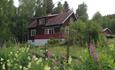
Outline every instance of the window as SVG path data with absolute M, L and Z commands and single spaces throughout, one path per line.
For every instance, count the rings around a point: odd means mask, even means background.
M 72 23 L 74 21 L 72 17 L 70 19 L 70 23 Z
M 39 24 L 45 24 L 45 19 L 41 18 L 43 19 L 39 19 Z
M 44 34 L 49 34 L 49 30 L 47 29 L 45 29 Z
M 31 31 L 31 36 L 35 36 L 36 35 L 36 31 L 37 30 L 33 29 Z
M 45 28 L 44 34 L 54 34 L 54 29 L 52 28 L 47 28 L 46 30 Z

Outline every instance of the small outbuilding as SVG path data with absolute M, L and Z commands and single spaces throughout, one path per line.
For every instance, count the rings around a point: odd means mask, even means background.
M 114 38 L 115 36 L 115 35 L 113 35 L 112 31 L 108 28 L 104 28 L 102 31 L 103 34 L 108 38 Z

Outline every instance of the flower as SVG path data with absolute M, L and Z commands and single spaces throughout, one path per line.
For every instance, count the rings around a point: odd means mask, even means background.
M 26 50 L 27 53 L 29 50 L 29 46 Z
M 1 62 L 2 61 L 5 59 L 1 58 Z
M 50 70 L 50 68 L 47 63 L 44 68 L 44 70 Z
M 108 46 L 110 46 L 110 50 L 113 51 L 114 49 L 114 45 L 112 44 L 110 45 Z
M 39 58 L 36 63 L 36 64 L 40 64 L 38 63 L 42 62 L 42 58 Z
M 87 51 L 85 48 L 84 52 L 86 53 Z
M 68 62 L 70 65 L 72 61 L 72 57 L 70 55 Z
M 9 60 L 7 60 L 7 65 L 10 66 L 11 65 Z
M 5 70 L 5 64 L 4 65 L 3 63 L 2 68 Z
M 18 57 L 18 55 L 19 54 L 15 53 L 15 56 Z
M 28 70 L 28 68 L 24 67 L 24 70 Z
M 10 52 L 11 56 L 13 53 L 14 52 Z
M 29 56 L 26 58 L 29 60 L 31 60 L 31 57 Z
M 34 55 L 33 56 L 33 60 L 36 61 L 39 59 Z
M 31 62 L 29 62 L 28 67 L 29 69 L 31 66 Z
M 22 69 L 22 68 L 21 64 L 19 68 Z

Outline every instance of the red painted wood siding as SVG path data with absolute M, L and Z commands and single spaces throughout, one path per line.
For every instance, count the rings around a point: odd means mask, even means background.
M 34 36 L 34 39 L 49 39 L 53 38 L 58 39 L 63 39 L 64 38 L 64 34 L 45 34 L 41 35 L 38 35 Z

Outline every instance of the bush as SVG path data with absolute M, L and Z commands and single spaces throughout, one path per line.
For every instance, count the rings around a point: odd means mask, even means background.
M 49 45 L 58 45 L 62 43 L 62 40 L 60 39 L 52 39 L 54 38 L 48 40 L 48 42 Z
M 99 36 L 101 35 L 102 29 L 100 25 L 93 21 L 84 22 L 79 20 L 78 21 L 71 24 L 69 29 L 69 33 L 70 31 L 68 38 L 67 36 L 68 39 L 66 40 L 68 40 L 70 44 L 76 44 L 82 46 L 83 46 L 84 43 L 88 43 L 89 41 L 89 39 L 95 40 L 94 41 L 96 44 L 98 40 L 99 42 Z
M 45 58 L 45 60 L 43 56 L 39 56 L 39 55 L 37 57 L 37 54 L 33 54 L 31 49 L 29 48 L 25 46 L 27 45 L 20 45 L 23 46 L 18 48 L 16 47 L 0 48 L 0 70 L 98 70 L 98 64 L 95 64 L 93 60 L 92 59 L 89 54 L 88 49 L 83 48 L 82 50 L 81 50 L 77 48 L 77 52 L 78 50 L 81 52 L 75 53 L 74 51 L 72 54 L 76 53 L 75 54 L 77 55 L 77 58 L 69 57 L 69 59 L 68 63 L 66 63 L 66 59 L 64 55 L 62 56 L 58 56 L 57 58 L 56 54 L 52 55 L 55 57 L 49 58 Z M 102 70 L 114 70 L 115 68 L 115 53 L 114 55 L 115 51 L 114 52 L 115 48 L 115 44 L 110 43 L 109 46 L 103 47 L 98 47 L 97 50 L 99 54 L 100 63 L 102 67 Z M 41 50 L 37 50 L 35 51 L 34 49 L 34 52 L 36 52 L 40 51 L 40 53 L 38 54 L 42 53 L 43 55 L 44 51 L 40 49 Z M 61 46 L 60 50 L 61 48 L 61 50 L 57 52 L 63 51 Z M 36 47 L 35 49 L 37 49 Z M 57 48 L 56 49 L 57 51 Z M 31 50 L 31 53 L 30 51 Z

